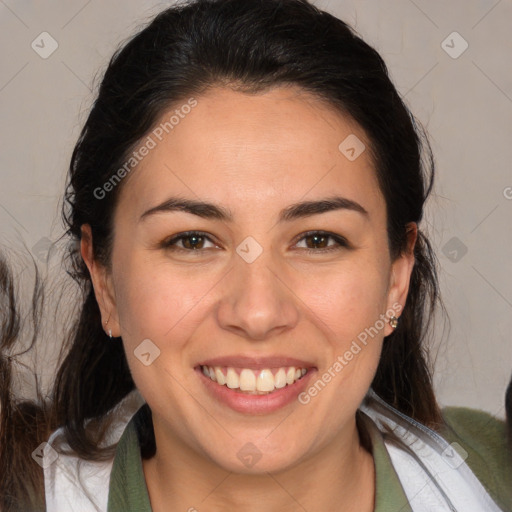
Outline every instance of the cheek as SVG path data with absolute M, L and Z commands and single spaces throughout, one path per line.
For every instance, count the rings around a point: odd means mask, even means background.
M 204 275 L 186 276 L 164 264 L 146 261 L 136 255 L 119 261 L 119 268 L 124 269 L 118 275 L 116 290 L 117 307 L 124 347 L 131 373 L 137 387 L 147 401 L 157 408 L 159 403 L 161 407 L 168 406 L 167 399 L 177 403 L 187 403 L 187 396 L 182 394 L 182 385 L 176 385 L 176 379 L 171 377 L 180 375 L 179 380 L 183 382 L 182 375 L 187 353 L 186 346 L 197 328 L 199 323 L 198 317 L 204 314 L 201 300 L 211 287 Z M 142 359 L 146 353 L 150 354 L 146 361 Z
M 375 324 L 381 314 L 385 312 L 387 295 L 387 282 L 385 270 L 376 262 L 368 261 L 362 258 L 358 260 L 354 258 L 330 269 L 311 273 L 308 278 L 302 280 L 301 289 L 298 295 L 304 299 L 311 311 L 320 318 L 327 331 L 341 343 L 356 336 L 366 328 Z
M 324 352 L 323 365 L 319 372 L 319 379 L 325 378 L 329 383 L 325 392 L 312 389 L 313 396 L 317 393 L 325 397 L 324 405 L 350 402 L 354 408 L 361 401 L 372 381 L 378 366 L 384 333 L 385 324 L 381 317 L 386 311 L 387 286 L 386 269 L 376 260 L 370 261 L 364 258 L 358 258 L 332 269 L 328 274 L 312 276 L 304 282 L 300 296 L 308 297 L 307 306 L 314 313 L 316 325 L 321 331 L 328 344 L 323 345 Z M 341 410 L 330 419 L 335 423 L 341 421 L 345 412 Z M 317 390 L 323 389 L 323 385 L 316 385 Z
M 159 347 L 163 347 L 166 339 L 175 332 L 180 332 L 180 336 L 173 336 L 174 340 L 186 339 L 187 335 L 183 332 L 192 327 L 191 320 L 200 308 L 201 299 L 207 291 L 208 287 L 204 277 L 199 272 L 194 276 L 184 275 L 175 269 L 172 272 L 167 264 L 153 261 L 149 262 L 144 258 L 135 256 L 120 259 L 118 264 L 122 271 L 118 276 L 116 283 L 116 295 L 117 307 L 124 343 L 130 347 L 135 346 L 143 340 L 148 338 L 155 342 Z

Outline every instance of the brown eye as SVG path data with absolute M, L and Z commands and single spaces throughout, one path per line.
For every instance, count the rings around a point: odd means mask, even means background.
M 199 232 L 187 232 L 178 235 L 163 243 L 163 247 L 172 250 L 178 250 L 191 252 L 203 249 L 210 247 L 205 247 L 206 240 L 212 242 L 212 246 L 215 246 L 209 237 L 203 233 Z M 177 245 L 181 242 L 181 246 Z
M 332 233 L 317 231 L 313 231 L 305 234 L 299 241 L 300 242 L 305 241 L 305 245 L 307 246 L 303 248 L 309 252 L 328 252 L 333 250 L 337 250 L 348 247 L 348 243 L 344 238 Z M 335 244 L 328 243 L 333 240 Z

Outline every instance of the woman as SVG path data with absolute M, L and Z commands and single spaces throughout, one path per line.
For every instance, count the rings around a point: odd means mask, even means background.
M 432 187 L 433 161 L 425 138 L 426 158 L 422 158 L 422 132 L 390 81 L 383 60 L 344 23 L 303 0 L 200 0 L 165 10 L 113 57 L 72 156 L 64 216 L 72 242 L 70 256 L 75 278 L 83 285 L 83 305 L 68 353 L 59 370 L 51 402 L 42 409 L 17 409 L 5 396 L 3 409 L 12 413 L 3 440 L 21 439 L 11 426 L 32 414 L 41 448 L 46 509 L 53 510 L 250 510 L 367 511 L 402 510 L 511 510 L 512 504 L 504 424 L 484 413 L 462 409 L 438 409 L 423 349 L 431 315 L 438 301 L 434 255 L 420 227 L 424 204 Z M 22 479 L 5 484 L 4 510 L 43 508 L 41 480 L 33 465 Z M 17 451 L 10 462 L 24 467 Z

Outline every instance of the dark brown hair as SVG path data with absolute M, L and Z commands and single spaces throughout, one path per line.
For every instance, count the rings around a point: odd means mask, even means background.
M 20 418 L 32 418 L 41 433 L 62 425 L 68 445 L 81 457 L 95 460 L 111 453 L 98 447 L 108 423 L 108 412 L 134 388 L 121 341 L 109 342 L 104 330 L 89 274 L 78 250 L 82 224 L 91 225 L 95 258 L 109 269 L 113 234 L 113 214 L 123 182 L 119 183 L 106 197 L 100 199 L 95 193 L 120 169 L 135 146 L 148 134 L 164 111 L 192 96 L 198 97 L 212 87 L 221 86 L 251 94 L 282 85 L 294 84 L 328 102 L 332 108 L 354 120 L 367 132 L 376 173 L 387 207 L 387 225 L 390 255 L 395 258 L 407 248 L 406 224 L 422 220 L 424 204 L 433 186 L 434 164 L 429 143 L 421 127 L 402 100 L 389 77 L 386 65 L 376 50 L 363 41 L 347 24 L 304 0 L 198 0 L 167 8 L 114 54 L 103 77 L 98 93 L 72 154 L 63 212 L 69 239 L 68 270 L 82 289 L 82 308 L 76 325 L 70 326 L 71 342 L 66 347 L 67 355 L 60 366 L 49 405 L 18 406 L 9 395 L 10 361 L 4 357 L 1 361 L 2 408 L 1 499 L 2 511 L 18 510 L 16 500 L 41 492 L 40 475 L 34 466 L 22 474 L 33 493 L 26 492 L 20 479 L 7 479 L 9 459 L 18 458 L 4 440 L 19 445 L 24 438 L 15 425 Z M 434 309 L 439 302 L 435 257 L 427 238 L 420 229 L 414 252 L 415 260 L 409 294 L 397 330 L 385 339 L 380 363 L 372 385 L 378 395 L 404 413 L 434 428 L 441 422 L 426 358 L 425 341 Z M 0 267 L 6 309 L 2 309 L 2 348 L 9 348 L 16 339 L 18 321 L 7 267 Z M 145 455 L 153 454 L 150 427 Z M 93 419 L 86 429 L 84 420 Z M 31 429 L 26 435 L 37 436 Z

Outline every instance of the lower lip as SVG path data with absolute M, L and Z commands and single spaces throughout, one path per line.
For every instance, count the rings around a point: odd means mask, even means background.
M 238 392 L 229 388 L 225 385 L 220 385 L 204 375 L 200 367 L 195 369 L 208 391 L 214 398 L 238 412 L 250 414 L 267 414 L 277 410 L 285 406 L 298 399 L 298 395 L 306 388 L 312 374 L 317 370 L 312 368 L 300 379 L 292 384 L 276 390 L 266 395 L 252 395 Z

